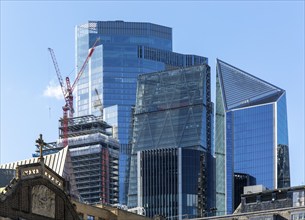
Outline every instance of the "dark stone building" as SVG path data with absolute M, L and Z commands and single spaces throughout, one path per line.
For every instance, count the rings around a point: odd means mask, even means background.
M 76 210 L 69 197 L 67 192 L 68 184 L 66 184 L 65 180 L 46 165 L 44 163 L 42 158 L 40 162 L 18 166 L 16 170 L 16 177 L 12 179 L 8 185 L 0 189 L 0 219 L 24 219 L 47 220 L 53 219 L 60 220 L 68 220 L 79 219 Z
M 292 187 L 273 190 L 266 190 L 259 192 L 244 194 L 241 197 L 241 203 L 232 215 L 219 216 L 213 217 L 197 218 L 196 220 L 216 219 L 227 220 L 301 220 L 305 219 L 305 186 L 299 186 L 295 187 Z M 249 187 L 246 191 L 246 193 L 251 191 Z M 257 186 L 253 186 L 253 189 L 257 189 Z

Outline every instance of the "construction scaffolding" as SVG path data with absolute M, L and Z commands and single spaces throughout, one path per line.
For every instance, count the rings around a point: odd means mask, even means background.
M 68 138 L 74 137 L 78 137 L 82 135 L 96 134 L 99 133 L 103 134 L 107 136 L 112 136 L 113 131 L 112 130 L 112 126 L 111 126 L 104 121 L 103 121 L 102 117 L 100 117 L 92 115 L 85 115 L 87 116 L 76 117 L 67 119 L 68 121 L 68 132 L 67 134 Z M 58 144 L 60 145 L 63 141 L 65 129 L 64 124 L 64 120 L 62 117 L 59 121 L 59 136 L 60 140 Z
M 92 115 L 85 116 L 70 118 L 68 120 L 68 148 L 70 153 L 71 159 L 68 163 L 72 163 L 73 171 L 70 175 L 70 181 L 76 184 L 81 200 L 90 204 L 102 203 L 105 204 L 117 204 L 119 196 L 119 143 L 117 139 L 113 138 L 113 130 L 111 126 L 104 121 L 100 117 Z M 55 153 L 64 148 L 64 129 L 66 129 L 63 122 L 63 117 L 59 121 L 59 141 L 46 144 L 43 148 L 43 155 L 47 155 Z M 38 147 L 33 155 L 34 157 L 39 155 L 39 149 Z
M 105 122 L 99 117 L 91 115 L 77 117 L 68 119 L 68 133 L 69 147 L 76 184 L 80 195 L 84 202 L 88 202 L 90 204 L 100 203 L 107 204 L 113 204 L 118 203 L 119 192 L 118 179 L 118 164 L 119 144 L 117 140 L 112 137 L 112 127 Z M 62 147 L 64 133 L 63 119 L 60 120 L 59 135 L 60 138 L 57 145 Z

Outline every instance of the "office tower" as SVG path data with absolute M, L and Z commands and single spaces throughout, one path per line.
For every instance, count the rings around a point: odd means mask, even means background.
M 243 173 L 253 176 L 256 180 L 256 184 L 261 184 L 269 189 L 273 189 L 290 186 L 289 156 L 288 151 L 288 129 L 287 124 L 286 91 L 243 71 L 220 60 L 217 60 L 216 93 L 216 112 L 215 135 L 216 175 L 216 203 L 217 213 L 220 215 L 233 213 L 234 197 L 234 173 Z
M 101 202 L 105 204 L 114 204 L 118 203 L 119 192 L 118 179 L 118 162 L 119 144 L 117 140 L 112 137 L 112 127 L 106 123 L 99 117 L 90 115 L 68 119 L 68 132 L 69 150 L 71 157 L 73 171 L 77 188 L 82 200 L 90 204 L 100 203 Z M 60 125 L 60 138 L 63 138 L 63 127 L 61 122 Z
M 129 141 L 129 131 L 131 119 L 131 107 L 135 105 L 137 76 L 141 74 L 197 64 L 206 64 L 208 58 L 190 55 L 184 55 L 172 52 L 172 29 L 167 27 L 150 23 L 114 21 L 89 21 L 88 23 L 80 25 L 76 27 L 76 67 L 80 68 L 88 53 L 88 49 L 93 45 L 97 38 L 100 38 L 99 44 L 96 48 L 94 53 L 87 67 L 78 83 L 76 91 L 76 116 L 92 115 L 100 115 L 100 107 L 104 107 L 104 120 L 113 126 L 120 143 L 120 166 L 119 171 L 120 181 L 120 203 L 126 204 L 127 197 L 128 175 L 129 152 L 131 151 Z M 96 105 L 100 97 L 101 105 Z
M 181 219 L 187 217 L 196 217 L 207 212 L 213 205 L 213 193 L 212 188 L 214 184 L 211 166 L 213 159 L 211 155 L 213 110 L 210 98 L 210 68 L 207 64 L 191 67 L 140 75 L 138 79 L 137 96 L 134 117 L 131 166 L 128 199 L 128 206 L 144 207 L 147 216 L 151 217 L 157 214 L 161 214 L 169 219 Z

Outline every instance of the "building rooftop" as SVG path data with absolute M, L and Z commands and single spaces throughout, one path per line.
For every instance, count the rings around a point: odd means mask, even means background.
M 225 108 L 228 110 L 241 107 L 250 106 L 272 102 L 276 101 L 285 91 L 284 90 L 273 85 L 248 73 L 233 66 L 221 60 L 217 59 L 217 73 L 219 77 L 221 87 L 224 98 Z
M 56 153 L 43 156 L 44 158 L 44 163 L 58 174 L 58 175 L 63 176 L 64 172 L 64 167 L 67 156 L 68 148 L 63 148 L 63 149 Z M 40 162 L 38 157 L 32 157 L 34 158 L 27 159 L 9 163 L 3 164 L 0 165 L 0 169 L 8 169 L 15 170 L 18 166 L 22 165 L 26 165 Z
M 213 219 L 236 220 L 242 219 L 259 220 L 279 220 L 290 219 L 294 220 L 299 219 L 305 219 L 305 185 L 300 186 L 290 187 L 272 190 L 265 190 L 260 192 L 245 194 L 241 195 L 241 203 L 232 215 L 216 216 L 210 217 L 196 218 L 192 220 L 207 219 Z M 217 215 L 217 209 L 216 212 Z

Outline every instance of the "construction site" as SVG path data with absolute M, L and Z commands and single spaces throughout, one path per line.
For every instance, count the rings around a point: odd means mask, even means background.
M 43 155 L 55 153 L 64 148 L 68 147 L 71 158 L 73 170 L 71 177 L 76 184 L 80 197 L 80 201 L 92 204 L 98 203 L 109 204 L 114 204 L 118 203 L 119 193 L 118 167 L 119 155 L 119 143 L 117 139 L 113 138 L 113 131 L 112 127 L 104 121 L 102 116 L 103 108 L 97 90 L 98 105 L 101 111 L 101 116 L 88 115 L 79 117 L 74 117 L 73 92 L 87 67 L 87 65 L 94 52 L 95 48 L 99 42 L 99 38 L 97 38 L 89 52 L 74 81 L 70 83 L 69 77 L 65 77 L 65 85 L 54 53 L 53 48 L 48 48 L 52 59 L 57 76 L 65 102 L 63 108 L 63 116 L 59 121 L 59 139 L 55 142 L 47 144 L 43 147 Z
M 99 117 L 91 115 L 78 117 L 68 119 L 68 145 L 71 157 L 73 169 L 77 187 L 80 195 L 82 199 L 90 204 L 98 203 L 109 204 L 113 204 L 118 203 L 118 170 L 119 144 L 117 140 L 112 137 L 112 127 L 105 122 Z M 62 143 L 64 134 L 63 119 L 61 119 L 59 129 L 60 132 L 59 147 Z
M 118 140 L 112 137 L 112 127 L 104 121 L 100 117 L 92 115 L 85 116 L 77 117 L 67 119 L 68 125 L 66 130 L 63 117 L 59 121 L 59 138 L 57 142 L 49 143 L 43 147 L 43 155 L 53 154 L 66 147 L 68 147 L 72 163 L 73 171 L 73 175 L 80 196 L 80 200 L 89 204 L 95 204 L 99 203 L 108 204 L 117 204 L 119 195 L 118 167 L 119 159 L 119 144 Z M 67 139 L 65 142 L 63 137 L 67 135 Z M 63 146 L 67 140 L 68 146 Z

